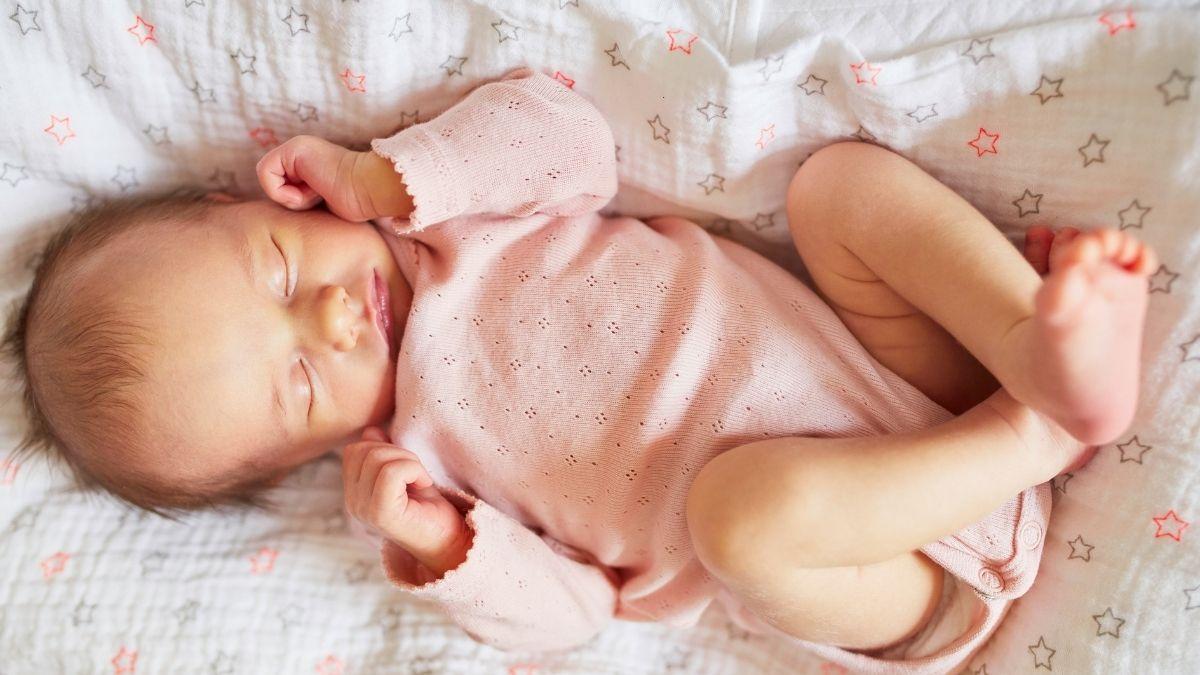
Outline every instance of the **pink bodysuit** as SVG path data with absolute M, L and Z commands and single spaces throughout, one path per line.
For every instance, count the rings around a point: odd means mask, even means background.
M 398 359 L 393 442 L 418 454 L 434 478 L 462 509 L 475 536 L 465 563 L 436 580 L 399 548 L 384 542 L 382 555 L 389 578 L 412 595 L 434 600 L 474 638 L 504 649 L 560 650 L 586 642 L 614 617 L 689 626 L 716 600 L 746 629 L 771 632 L 708 574 L 693 553 L 683 512 L 690 483 L 704 465 L 722 451 L 762 438 L 867 436 L 909 431 L 946 421 L 951 415 L 872 359 L 827 306 L 794 276 L 758 255 L 676 216 L 642 220 L 597 214 L 618 189 L 613 136 L 597 108 L 556 80 L 523 68 L 477 89 L 443 115 L 373 143 L 373 150 L 396 163 L 416 204 L 410 219 L 379 222 L 414 293 Z M 930 656 L 893 660 L 795 640 L 828 660 L 865 671 L 946 671 L 968 657 L 993 632 L 1011 600 L 1028 590 L 1038 567 L 1050 503 L 1045 484 L 1014 497 L 981 522 L 922 548 L 979 601 L 964 633 Z

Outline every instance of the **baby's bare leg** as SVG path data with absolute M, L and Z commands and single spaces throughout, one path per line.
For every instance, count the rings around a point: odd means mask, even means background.
M 961 411 L 996 387 L 981 366 L 986 367 L 1013 396 L 1047 414 L 1084 441 L 1094 443 L 1109 441 L 1129 423 L 1137 396 L 1138 363 L 1148 275 L 1154 266 L 1153 255 L 1128 235 L 1107 231 L 1078 236 L 1044 281 L 991 224 L 968 203 L 907 160 L 876 146 L 843 142 L 816 152 L 798 171 L 788 191 L 788 213 L 796 245 L 819 288 L 846 325 L 877 359 L 952 411 Z
M 700 472 L 688 495 L 688 526 L 697 555 L 706 568 L 764 620 L 796 637 L 858 649 L 873 649 L 896 642 L 922 627 L 940 591 L 939 569 L 916 549 L 979 520 L 1021 490 L 1053 478 L 1083 447 L 1058 426 L 1000 391 L 963 415 L 931 429 L 891 436 L 835 439 L 779 438 L 745 445 L 717 456 Z

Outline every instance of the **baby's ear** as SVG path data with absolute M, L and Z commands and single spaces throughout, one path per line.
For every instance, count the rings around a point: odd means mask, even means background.
M 206 198 L 212 201 L 227 203 L 233 203 L 238 201 L 238 199 L 228 193 L 220 191 L 206 193 Z

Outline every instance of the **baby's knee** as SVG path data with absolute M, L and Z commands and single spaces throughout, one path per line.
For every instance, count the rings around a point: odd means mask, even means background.
M 696 555 L 709 572 L 726 583 L 736 580 L 743 582 L 771 574 L 782 564 L 804 565 L 804 547 L 819 540 L 819 533 L 804 523 L 812 521 L 803 514 L 807 508 L 801 487 L 789 479 L 788 472 L 779 468 L 768 481 L 763 471 L 771 472 L 771 461 L 760 448 L 745 446 L 719 455 L 706 465 L 690 488 L 686 510 L 689 532 Z

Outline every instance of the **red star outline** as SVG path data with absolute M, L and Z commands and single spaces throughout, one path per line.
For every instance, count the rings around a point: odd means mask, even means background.
M 697 35 L 677 28 L 665 31 L 669 38 L 669 44 L 668 51 L 681 51 L 688 55 L 692 54 L 692 45 L 699 39 Z M 676 42 L 676 35 L 681 33 L 690 37 L 685 44 L 681 45 Z
M 42 569 L 44 580 L 49 581 L 65 570 L 66 563 L 70 560 L 71 555 L 60 551 L 49 557 L 41 561 L 39 564 Z
M 0 485 L 10 485 L 14 483 L 20 464 L 15 462 L 8 458 L 0 461 Z
M 774 132 L 775 124 L 771 123 L 770 125 L 761 129 L 759 137 L 755 144 L 760 150 L 765 148 L 775 137 Z
M 252 564 L 251 572 L 256 575 L 259 574 L 271 572 L 278 554 L 277 550 L 264 547 L 254 555 L 249 558 Z
M 989 134 L 985 128 L 980 127 L 976 138 L 966 144 L 977 151 L 977 157 L 981 157 L 987 154 L 998 154 L 996 144 L 1001 136 L 998 134 Z M 985 148 L 978 143 L 986 136 L 989 140 L 988 144 Z
M 316 672 L 322 675 L 343 675 L 344 669 L 344 663 L 331 654 L 328 654 L 315 668 Z
M 1120 23 L 1114 23 L 1110 16 L 1114 12 L 1105 12 L 1099 17 L 1099 21 L 1107 27 L 1110 36 L 1116 35 L 1121 30 L 1126 28 L 1131 30 L 1137 27 L 1134 19 L 1132 10 L 1124 10 L 1124 20 Z
M 135 15 L 136 20 L 135 24 L 127 28 L 127 32 L 136 37 L 139 41 L 139 45 L 143 45 L 149 41 L 157 41 L 154 35 L 155 30 L 155 26 L 147 22 L 139 15 Z M 144 35 L 141 30 L 143 27 L 145 30 Z
M 1182 534 L 1190 524 L 1190 523 L 1179 518 L 1173 509 L 1162 516 L 1152 518 L 1157 530 L 1154 538 L 1169 537 L 1173 539 L 1177 542 L 1181 541 Z M 1174 531 L 1164 531 L 1163 524 L 1168 521 L 1180 524 Z
M 50 125 L 42 130 L 53 137 L 61 147 L 67 140 L 76 136 L 75 132 L 70 128 L 70 116 L 60 118 L 52 114 Z M 57 130 L 59 124 L 65 125 L 67 134 L 61 136 Z
M 279 144 L 274 129 L 267 127 L 257 127 L 249 132 L 249 136 L 262 148 L 270 148 Z
M 114 667 L 114 675 L 123 675 L 135 672 L 138 653 L 137 649 L 129 651 L 123 644 L 118 653 L 111 661 Z
M 854 73 L 856 84 L 861 85 L 868 83 L 877 87 L 877 76 L 882 72 L 882 67 L 876 66 L 865 60 L 863 62 L 855 64 L 850 64 L 850 67 Z M 870 73 L 870 79 L 863 79 L 862 74 L 863 69 Z
M 346 87 L 352 92 L 366 92 L 365 81 L 366 74 L 358 75 L 355 74 L 347 67 L 340 76 Z
M 560 71 L 556 70 L 554 74 L 553 79 L 557 80 L 572 90 L 576 81 L 570 78 L 564 74 Z

